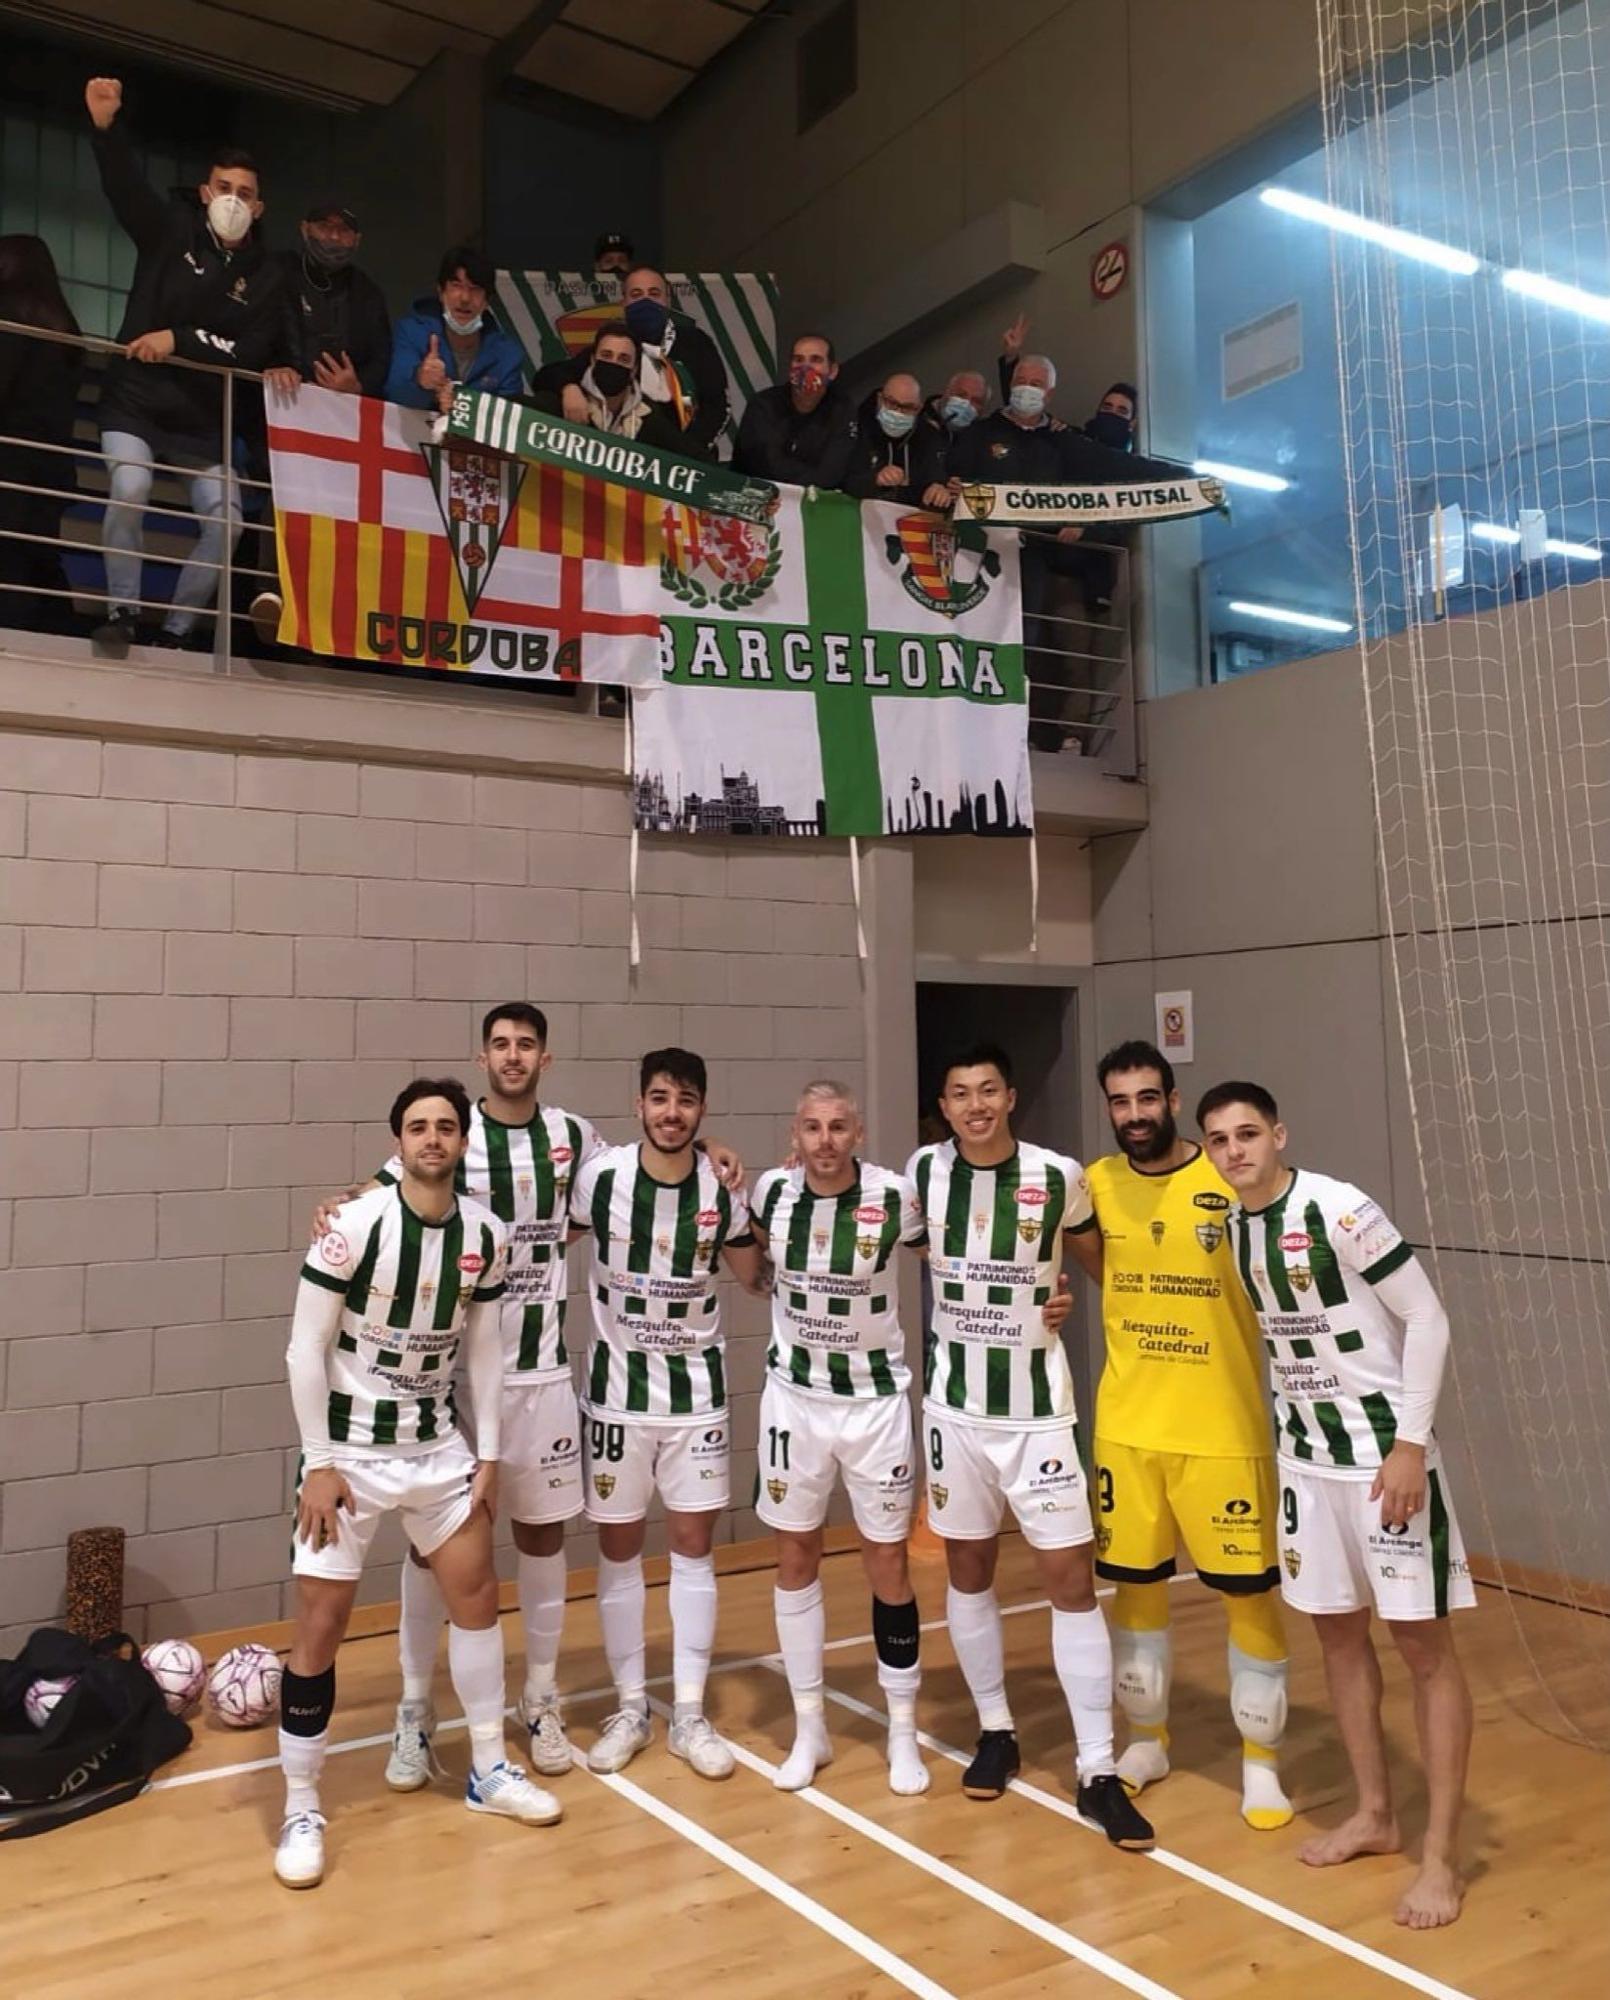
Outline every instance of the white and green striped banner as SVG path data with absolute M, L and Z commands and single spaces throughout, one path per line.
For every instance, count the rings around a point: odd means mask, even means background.
M 726 364 L 732 403 L 729 431 L 734 432 L 748 399 L 777 380 L 776 323 L 778 296 L 774 279 L 766 273 L 667 273 L 672 305 L 711 335 Z M 501 322 L 521 341 L 533 369 L 584 350 L 599 325 L 620 315 L 618 281 L 581 272 L 504 270 L 498 273 L 497 302 Z
M 641 832 L 821 836 L 921 833 L 1025 834 L 1032 825 L 1017 536 L 930 513 L 789 487 L 774 518 L 763 525 L 666 507 L 661 568 L 630 573 L 625 586 L 633 609 L 655 608 L 661 620 L 661 686 L 634 691 L 635 819 Z

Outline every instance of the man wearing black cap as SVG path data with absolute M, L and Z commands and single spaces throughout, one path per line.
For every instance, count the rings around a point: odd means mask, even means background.
M 635 249 L 630 239 L 620 232 L 607 232 L 599 237 L 595 245 L 593 272 L 595 279 L 610 279 L 619 285 L 635 262 Z
M 303 217 L 299 247 L 276 254 L 285 273 L 289 318 L 287 337 L 291 370 L 297 378 L 330 390 L 379 396 L 383 392 L 391 356 L 391 326 L 386 301 L 377 284 L 352 263 L 362 241 L 358 217 L 343 201 L 333 197 L 313 203 Z

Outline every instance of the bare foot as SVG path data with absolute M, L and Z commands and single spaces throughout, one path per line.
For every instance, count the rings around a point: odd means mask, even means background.
M 1445 1861 L 1435 1861 L 1424 1859 L 1420 1871 L 1394 1912 L 1397 1924 L 1413 1929 L 1426 1930 L 1453 1924 L 1460 1916 L 1465 1884 L 1455 1869 Z
M 1306 1842 L 1299 1851 L 1299 1858 L 1309 1866 L 1322 1867 L 1340 1864 L 1362 1855 L 1395 1853 L 1401 1849 L 1401 1837 L 1394 1817 L 1361 1811 L 1355 1813 L 1339 1826 Z

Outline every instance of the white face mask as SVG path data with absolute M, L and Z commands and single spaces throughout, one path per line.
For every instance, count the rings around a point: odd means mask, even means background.
M 451 332 L 464 337 L 472 335 L 480 331 L 483 324 L 484 314 L 478 313 L 466 318 L 462 318 L 444 309 L 444 321 Z
M 1034 384 L 1022 384 L 1011 387 L 1009 400 L 1011 408 L 1020 415 L 1037 418 L 1043 413 L 1048 393 L 1045 388 Z
M 243 240 L 251 229 L 253 218 L 251 208 L 243 199 L 231 192 L 212 196 L 207 205 L 207 214 L 210 227 L 220 241 L 227 244 L 234 244 Z

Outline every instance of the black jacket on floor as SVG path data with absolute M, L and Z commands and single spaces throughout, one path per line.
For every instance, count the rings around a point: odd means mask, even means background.
M 126 343 L 149 331 L 173 330 L 176 356 L 258 370 L 273 360 L 284 338 L 284 276 L 278 264 L 264 252 L 256 226 L 232 252 L 219 245 L 196 193 L 183 189 L 167 199 L 149 185 L 120 122 L 91 136 L 104 191 L 117 219 L 136 247 L 135 272 L 118 338 Z M 172 453 L 209 465 L 229 456 L 221 441 L 223 386 L 220 377 L 192 370 L 120 359 L 110 365 L 100 411 L 101 430 L 127 430 L 146 439 L 161 457 Z

